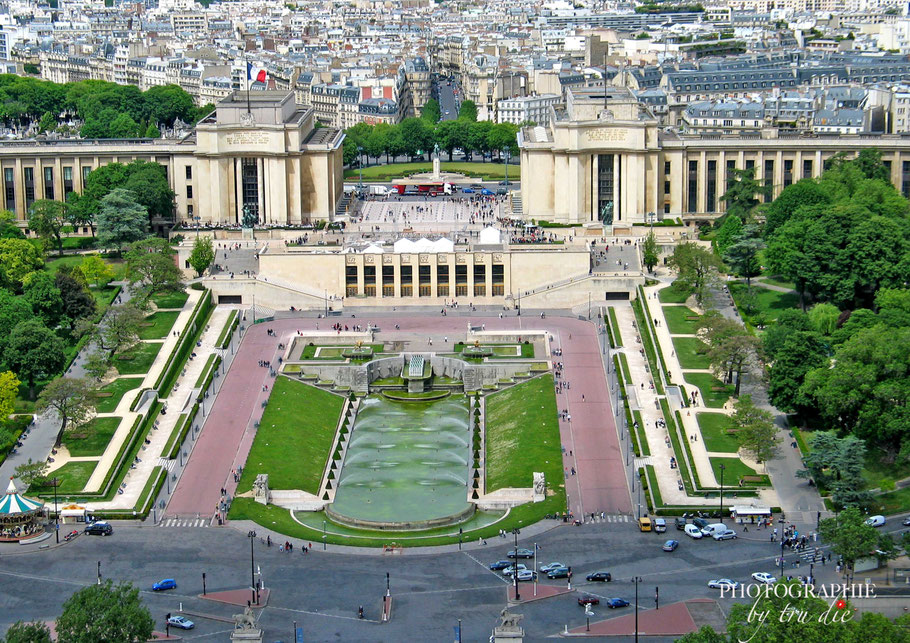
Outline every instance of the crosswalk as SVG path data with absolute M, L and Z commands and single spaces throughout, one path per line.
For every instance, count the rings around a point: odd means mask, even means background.
M 157 466 L 163 467 L 165 469 L 169 471 L 173 471 L 176 460 L 164 458 L 158 458 Z
M 209 520 L 202 518 L 181 519 L 179 518 L 166 518 L 159 523 L 159 526 L 164 527 L 200 528 L 209 527 Z

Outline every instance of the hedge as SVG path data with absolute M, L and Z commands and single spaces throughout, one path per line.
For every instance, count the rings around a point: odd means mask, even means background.
M 193 388 L 201 388 L 203 392 L 212 381 L 215 373 L 219 367 L 221 362 L 221 356 L 213 354 L 208 357 L 208 358 Z
M 192 425 L 200 405 L 196 402 L 188 413 L 182 414 L 178 417 L 178 421 L 171 433 L 162 451 L 162 457 L 170 459 L 174 459 L 178 456 L 183 443 Z
M 639 299 L 636 299 L 632 304 L 637 322 L 638 330 L 641 336 L 643 346 L 657 394 L 662 396 L 664 392 L 661 375 L 660 374 L 660 364 L 655 353 L 655 347 L 652 341 L 650 329 L 647 321 L 643 312 L 642 305 L 640 299 L 644 294 L 640 294 Z
M 156 388 L 160 398 L 164 399 L 168 397 L 188 358 L 205 327 L 207 321 L 214 307 L 210 290 L 206 290 L 196 305 L 188 322 L 183 330 L 179 341 L 169 358 L 156 383 Z
M 614 338 L 617 347 L 622 347 L 622 341 L 620 329 L 618 321 L 614 309 L 611 305 L 608 309 L 608 313 L 610 321 L 610 325 Z
M 147 391 L 154 390 L 149 388 L 140 388 L 137 395 L 131 404 L 130 411 L 135 412 L 140 403 L 140 401 L 144 395 Z
M 239 316 L 237 310 L 232 310 L 230 313 L 217 342 L 216 347 L 222 349 L 226 349 L 229 345 L 234 332 L 239 324 Z
M 603 319 L 607 337 L 609 344 L 611 348 L 616 348 L 617 344 L 614 339 L 612 329 L 607 315 L 604 315 Z

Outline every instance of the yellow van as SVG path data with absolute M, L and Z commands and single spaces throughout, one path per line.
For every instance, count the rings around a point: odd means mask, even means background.
M 648 532 L 652 531 L 652 524 L 650 518 L 646 517 L 642 517 L 638 519 L 638 525 L 641 532 Z

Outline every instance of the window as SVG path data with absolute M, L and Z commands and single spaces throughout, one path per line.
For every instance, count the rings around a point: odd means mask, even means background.
M 185 177 L 187 181 L 192 180 L 192 166 L 185 166 Z
M 793 160 L 784 160 L 783 173 L 783 187 L 787 187 L 793 183 Z
M 376 297 L 376 269 L 375 265 L 364 265 L 364 294 L 367 296 Z
M 455 265 L 455 291 L 456 296 L 468 296 L 467 275 L 467 265 Z
M 735 160 L 729 160 L 729 158 L 726 162 L 726 185 L 728 190 L 733 182 L 733 170 L 735 170 Z
M 27 167 L 23 168 L 23 172 L 25 187 L 25 206 L 27 210 L 35 200 L 34 173 L 34 168 Z
M 771 189 L 774 185 L 774 160 L 769 160 L 764 161 L 764 173 L 763 175 L 764 185 Z M 768 193 L 764 199 L 769 202 L 772 198 L 772 194 Z
M 53 167 L 43 167 L 44 191 L 44 199 L 54 199 L 54 186 Z
M 70 166 L 65 166 L 62 168 L 63 172 L 63 177 L 64 197 L 70 193 L 74 191 L 73 184 L 73 168 Z
M 713 160 L 707 161 L 706 194 L 706 212 L 714 212 L 716 209 L 716 190 L 717 168 L 717 161 Z
M 474 296 L 482 296 L 486 295 L 486 272 L 484 264 L 475 264 L 473 269 L 474 283 Z
M 425 297 L 432 296 L 431 271 L 431 265 L 420 265 L 418 269 L 418 275 L 419 289 L 418 293 L 420 297 Z
M 258 221 L 259 213 L 259 181 L 257 160 L 253 158 L 243 158 L 241 160 L 242 206 L 243 209 L 240 214 L 242 218 L 243 210 L 247 209 L 254 214 Z
M 187 185 L 186 188 L 186 195 L 187 199 L 192 199 L 193 197 L 193 186 L 191 185 Z
M 497 296 L 504 296 L 504 266 L 501 264 L 494 264 L 492 267 L 491 277 L 492 275 L 492 295 Z
M 190 203 L 187 207 L 187 211 L 188 217 L 192 218 L 194 213 L 194 206 Z
M 5 206 L 7 210 L 15 212 L 15 196 L 14 173 L 13 168 L 4 168 L 4 175 Z
M 690 160 L 688 164 L 688 205 L 687 212 L 697 212 L 698 202 L 698 161 Z
M 346 296 L 356 296 L 358 293 L 358 266 L 346 266 L 345 272 L 346 292 Z
M 905 197 L 910 196 L 910 161 L 902 161 L 902 182 L 901 191 Z
M 450 279 L 449 266 L 445 264 L 437 266 L 437 296 L 445 297 L 449 296 L 450 282 L 449 284 Z
M 90 166 L 82 166 L 82 178 L 83 188 L 92 169 Z
M 401 297 L 412 296 L 413 292 L 413 267 L 410 265 L 403 265 L 400 267 L 401 283 Z

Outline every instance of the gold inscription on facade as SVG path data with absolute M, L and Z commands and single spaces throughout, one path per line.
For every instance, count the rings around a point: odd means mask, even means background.
M 626 140 L 628 135 L 628 130 L 625 128 L 600 128 L 596 129 L 589 129 L 585 132 L 588 142 L 622 142 Z
M 227 145 L 265 145 L 269 143 L 269 135 L 267 132 L 251 130 L 231 133 L 226 135 L 224 140 Z

